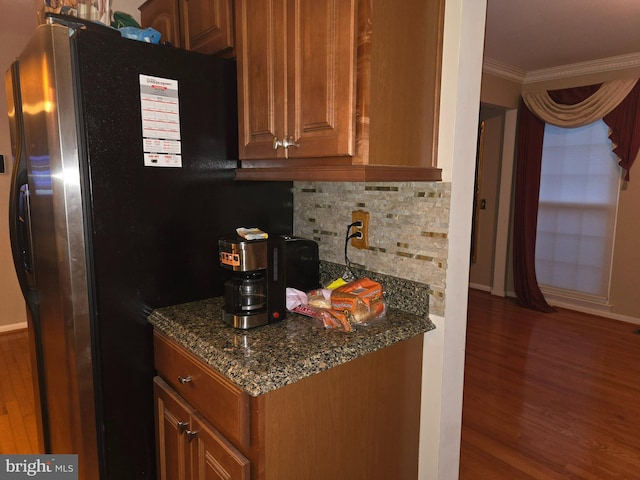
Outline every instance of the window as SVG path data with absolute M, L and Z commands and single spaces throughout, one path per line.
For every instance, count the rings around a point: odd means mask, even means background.
M 561 295 L 603 304 L 608 302 L 609 287 L 620 178 L 620 171 L 615 154 L 611 150 L 607 125 L 601 120 L 585 126 L 576 128 L 563 128 L 546 124 L 543 147 L 536 248 L 536 272 L 539 284 L 546 294 L 545 286 L 552 287 L 552 292 Z

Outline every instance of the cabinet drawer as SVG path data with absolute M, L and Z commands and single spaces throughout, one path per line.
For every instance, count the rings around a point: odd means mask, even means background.
M 198 411 L 205 418 L 225 436 L 239 447 L 248 448 L 250 443 L 249 416 L 249 395 L 207 366 L 201 361 L 171 340 L 158 332 L 154 332 L 154 353 L 155 365 L 160 376 Z

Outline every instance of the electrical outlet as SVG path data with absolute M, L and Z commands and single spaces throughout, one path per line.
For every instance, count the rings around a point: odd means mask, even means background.
M 359 232 L 362 234 L 361 238 L 355 238 L 355 237 L 351 239 L 351 245 L 356 248 L 361 249 L 368 249 L 368 239 L 369 217 L 369 212 L 368 212 L 362 210 L 352 211 L 352 222 L 362 221 L 362 227 L 353 227 L 352 233 Z

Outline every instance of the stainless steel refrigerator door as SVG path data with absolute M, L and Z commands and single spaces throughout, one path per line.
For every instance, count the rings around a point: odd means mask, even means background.
M 35 273 L 32 263 L 32 250 L 29 207 L 29 194 L 26 163 L 24 152 L 24 140 L 22 124 L 22 109 L 19 85 L 19 74 L 18 63 L 14 62 L 6 73 L 5 82 L 13 160 L 9 207 L 9 227 L 12 252 L 18 281 L 26 303 L 26 310 L 29 335 L 29 344 L 36 423 L 37 442 L 36 451 L 43 453 L 49 449 L 48 440 L 48 425 L 44 379 L 44 366 L 42 354 L 42 340 L 40 332 L 39 302 L 35 285 Z
M 90 326 L 90 310 L 87 274 L 88 269 L 78 139 L 71 54 L 68 28 L 57 25 L 42 25 L 19 58 L 20 82 L 23 110 L 24 146 L 30 194 L 33 268 L 37 273 L 36 291 L 38 296 L 49 426 L 49 442 L 52 453 L 77 453 L 79 457 L 79 478 L 98 478 L 98 455 Z

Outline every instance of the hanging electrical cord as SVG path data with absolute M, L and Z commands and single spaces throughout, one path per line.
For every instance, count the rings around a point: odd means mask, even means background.
M 362 227 L 362 221 L 359 220 L 348 225 L 345 237 L 344 253 L 345 267 L 345 271 L 342 277 L 347 282 L 355 280 L 357 278 L 353 271 L 351 267 L 351 263 L 348 257 L 347 253 L 348 243 L 351 238 L 362 238 L 362 232 L 358 231 L 351 233 L 351 229 L 354 227 Z

